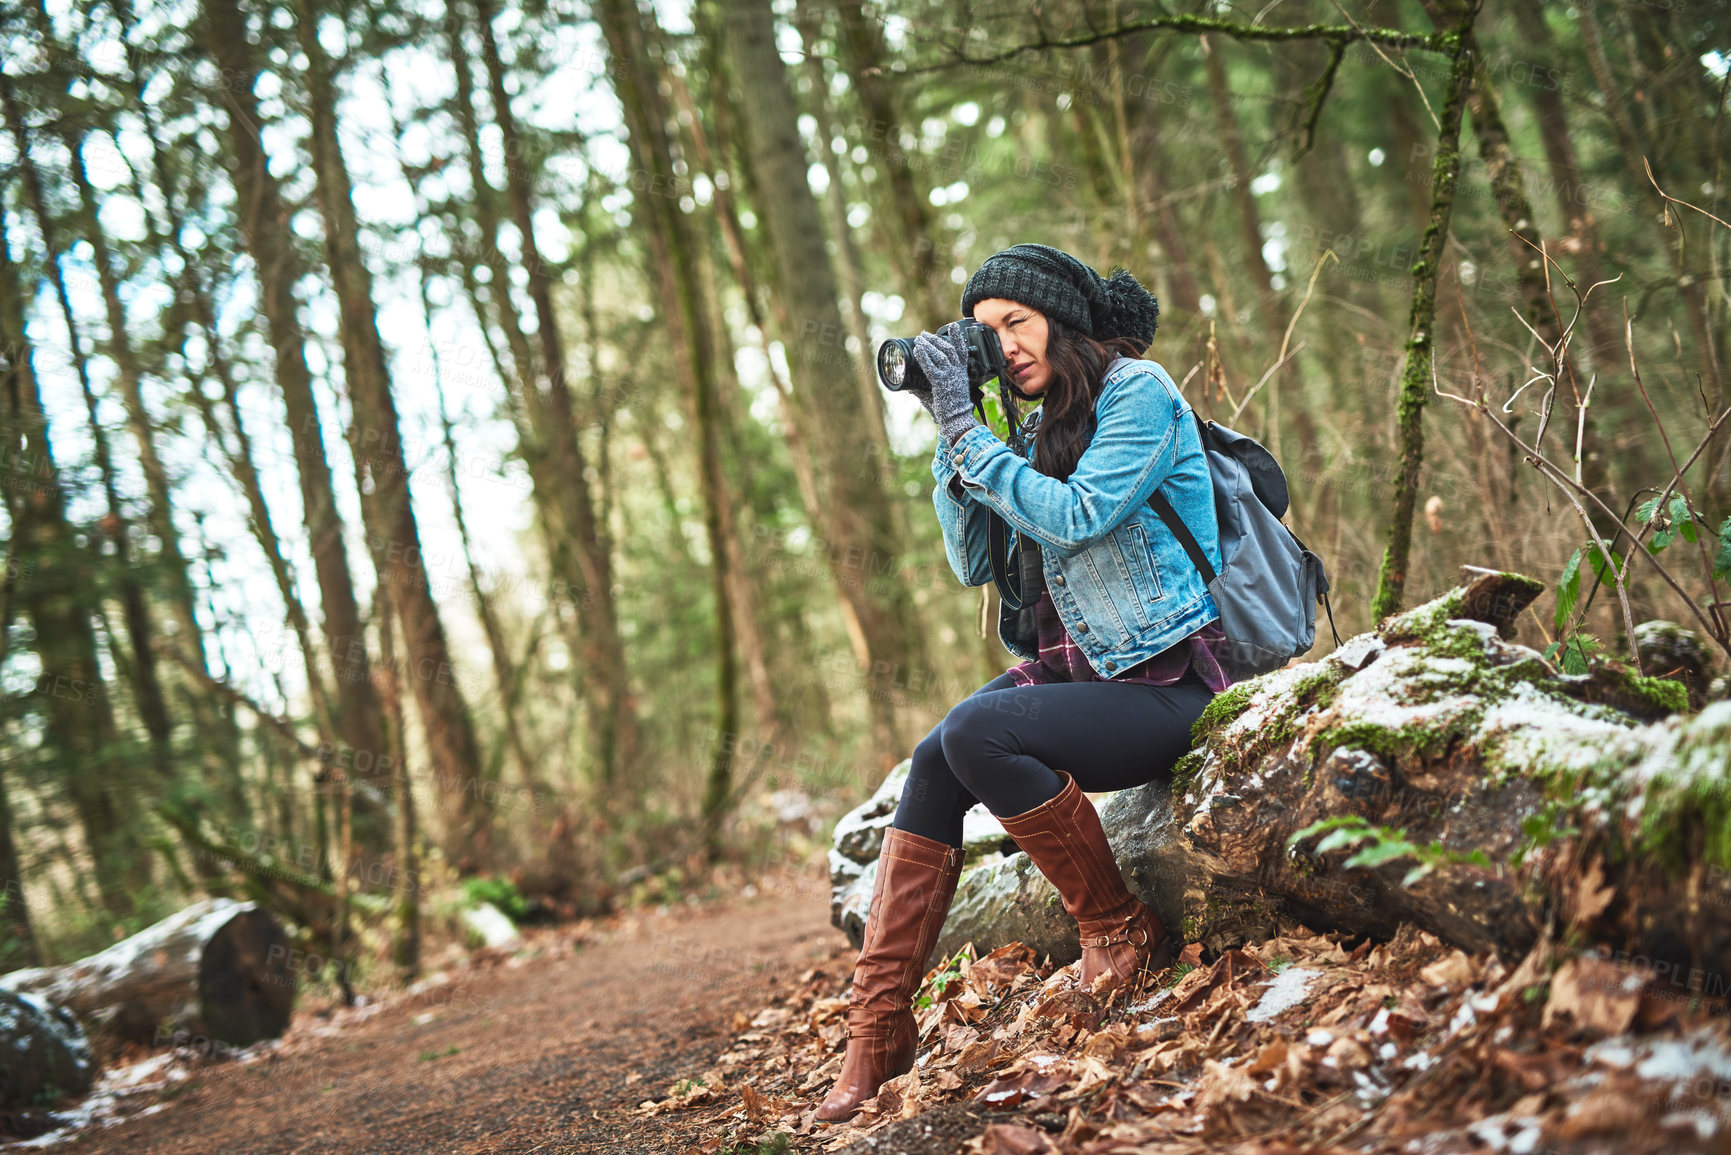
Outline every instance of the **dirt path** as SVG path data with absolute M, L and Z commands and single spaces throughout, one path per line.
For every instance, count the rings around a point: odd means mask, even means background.
M 676 1080 L 702 1070 L 730 1043 L 735 1014 L 761 1005 L 768 995 L 846 945 L 827 923 L 827 887 L 805 879 L 772 893 L 720 906 L 645 916 L 575 948 L 559 930 L 536 931 L 528 940 L 539 956 L 505 961 L 423 995 L 400 997 L 342 1023 L 300 1015 L 274 1060 L 211 1064 L 160 1097 L 167 1100 L 157 1112 L 84 1134 L 54 1150 L 69 1152 L 301 1153 L 306 1152 L 681 1152 L 703 1139 L 675 1115 L 656 1118 L 636 1114 L 637 1103 L 667 1096 Z

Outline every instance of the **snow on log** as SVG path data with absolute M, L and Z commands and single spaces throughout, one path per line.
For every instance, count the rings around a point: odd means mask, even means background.
M 287 935 L 274 917 L 254 904 L 219 898 L 199 902 L 92 956 L 62 966 L 24 969 L 0 976 L 0 989 L 28 993 L 75 1012 L 104 1048 L 127 1042 L 154 1044 L 186 1033 L 238 1046 L 281 1035 L 289 1022 L 294 991 Z
M 1315 926 L 1386 936 L 1408 921 L 1465 950 L 1521 957 L 1548 924 L 1611 950 L 1706 974 L 1731 975 L 1731 874 L 1731 702 L 1714 702 L 1690 716 L 1682 683 L 1642 677 L 1607 662 L 1582 675 L 1560 675 L 1535 651 L 1507 640 L 1498 628 L 1541 592 L 1541 585 L 1516 575 L 1490 575 L 1383 623 L 1322 659 L 1234 686 L 1212 703 L 1198 728 L 1204 743 L 1179 768 L 1173 809 L 1195 861 L 1184 903 L 1192 936 L 1208 945 L 1238 943 L 1266 926 L 1270 910 Z
M 1190 941 L 1217 952 L 1299 926 L 1389 937 L 1406 921 L 1468 951 L 1490 950 L 1517 961 L 1547 927 L 1695 983 L 1731 979 L 1731 701 L 1711 702 L 1692 715 L 1683 683 L 1640 676 L 1608 661 L 1581 675 L 1559 674 L 1539 653 L 1509 640 L 1514 619 L 1544 587 L 1514 574 L 1488 574 L 1347 641 L 1331 654 L 1235 685 L 1215 699 L 1197 725 L 1198 746 L 1174 769 L 1174 781 L 1120 792 L 1102 802 L 1102 820 L 1130 884 Z M 971 940 L 982 953 L 1017 939 L 1060 961 L 1077 957 L 1076 933 L 1051 888 L 1025 856 L 987 841 L 970 849 L 969 863 L 937 949 L 943 953 Z M 841 821 L 831 857 L 835 922 L 857 940 L 873 878 L 876 846 L 894 808 L 881 796 Z

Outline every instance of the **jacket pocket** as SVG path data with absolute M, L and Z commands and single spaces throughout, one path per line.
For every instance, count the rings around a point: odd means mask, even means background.
M 1071 586 L 1077 609 L 1086 627 L 1093 630 L 1110 650 L 1121 648 L 1130 641 L 1133 632 L 1127 626 L 1119 603 L 1132 595 L 1116 552 L 1097 543 L 1076 556 L 1077 564 L 1071 570 L 1078 575 L 1086 574 L 1087 581 L 1073 581 Z
M 1146 527 L 1132 519 L 1107 536 L 1111 549 L 1126 578 L 1118 599 L 1126 603 L 1119 610 L 1127 623 L 1133 623 L 1138 632 L 1151 626 L 1157 617 L 1158 603 L 1165 595 L 1159 567 L 1148 539 Z

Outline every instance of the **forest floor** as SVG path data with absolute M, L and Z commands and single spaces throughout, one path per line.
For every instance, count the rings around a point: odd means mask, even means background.
M 1204 959 L 1193 945 L 1171 971 L 1104 1000 L 1076 989 L 1075 967 L 1055 967 L 1016 943 L 976 962 L 956 958 L 928 975 L 918 1014 L 926 1046 L 916 1071 L 892 1081 L 852 1124 L 818 1125 L 812 1113 L 838 1069 L 852 951 L 827 923 L 828 885 L 815 861 L 801 874 L 767 876 L 732 898 L 527 931 L 517 951 L 475 954 L 413 988 L 349 1009 L 304 998 L 284 1039 L 220 1057 L 181 1047 L 108 1070 L 80 1128 L 34 1141 L 64 1152 L 547 1152 L 761 1155 L 818 1150 L 854 1155 L 1334 1155 L 1348 1151 L 1445 1155 L 1488 1150 L 1520 1155 L 1731 1152 L 1731 1019 L 1726 1006 L 1624 961 L 1542 944 L 1517 965 L 1462 953 L 1408 927 L 1389 944 L 1302 933 Z
M 523 947 L 508 958 L 483 953 L 410 991 L 351 1009 L 303 1000 L 284 1039 L 216 1058 L 185 1047 L 110 1071 L 89 1106 L 90 1121 L 74 1133 L 35 1141 L 57 1152 L 343 1153 L 450 1152 L 684 1152 L 715 1132 L 693 1113 L 677 1116 L 648 1114 L 640 1105 L 672 1095 L 681 1078 L 709 1067 L 756 1007 L 824 974 L 841 986 L 852 961 L 844 940 L 828 924 L 828 881 L 816 867 L 796 877 L 771 876 L 754 885 L 752 897 L 633 913 L 607 920 L 525 930 Z

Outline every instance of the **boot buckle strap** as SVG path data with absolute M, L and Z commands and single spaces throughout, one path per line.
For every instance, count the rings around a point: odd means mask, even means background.
M 1140 947 L 1148 946 L 1151 938 L 1147 926 L 1137 926 L 1123 929 L 1118 934 L 1106 933 L 1090 938 L 1083 939 L 1082 945 L 1086 947 L 1099 948 L 1122 943 Z

